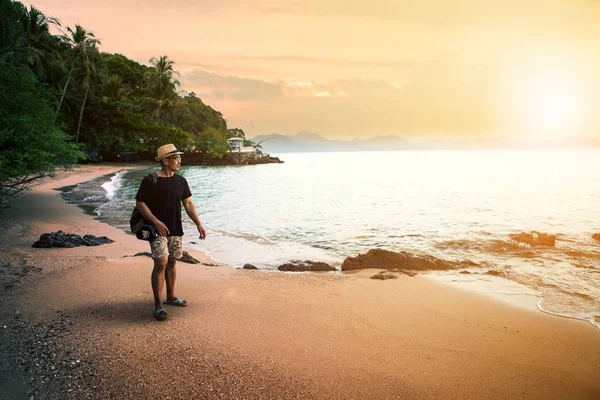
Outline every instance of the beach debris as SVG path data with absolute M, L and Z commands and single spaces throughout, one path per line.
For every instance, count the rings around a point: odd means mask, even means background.
M 372 279 L 386 280 L 389 279 L 398 279 L 399 277 L 398 275 L 389 271 L 382 271 L 370 277 Z
M 408 274 L 412 271 L 447 270 L 451 270 L 466 266 L 471 267 L 474 263 L 470 261 L 463 261 L 457 262 L 444 260 L 428 255 L 418 255 L 403 251 L 399 252 L 395 252 L 379 249 L 371 249 L 365 254 L 360 254 L 355 257 L 347 257 L 344 261 L 341 267 L 342 271 L 365 269 L 379 269 L 392 270 L 397 269 L 399 272 Z
M 257 270 L 259 269 L 255 266 L 251 264 L 247 263 L 243 266 L 243 269 L 250 270 Z
M 592 238 L 595 240 L 600 241 L 600 233 L 596 233 L 592 235 Z
M 82 246 L 96 246 L 111 243 L 115 242 L 105 236 L 97 237 L 93 235 L 85 235 L 82 237 L 76 234 L 65 233 L 61 230 L 57 231 L 58 232 L 45 233 L 41 235 L 39 240 L 34 243 L 32 247 L 37 248 L 51 248 L 55 247 L 62 248 L 70 248 Z
M 509 234 L 510 239 L 514 241 L 528 245 L 531 247 L 540 246 L 554 246 L 556 239 L 556 235 L 548 234 L 535 231 L 529 232 L 522 232 L 518 234 Z
M 215 264 L 203 263 L 198 260 L 192 256 L 186 251 L 182 251 L 182 257 L 181 257 L 177 259 L 178 261 L 193 264 L 201 264 L 209 266 L 217 266 L 217 264 Z M 133 257 L 141 256 L 145 256 L 150 257 L 152 256 L 150 252 L 139 252 L 135 254 L 134 253 Z
M 323 262 L 314 262 L 310 260 L 301 261 L 299 260 L 294 260 L 283 264 L 278 267 L 278 271 L 291 272 L 305 272 L 309 271 L 311 272 L 315 272 L 338 271 L 335 267 Z

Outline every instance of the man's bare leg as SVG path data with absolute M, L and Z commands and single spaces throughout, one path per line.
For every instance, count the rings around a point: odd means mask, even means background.
M 151 277 L 151 281 L 155 304 L 155 310 L 158 310 L 162 308 L 162 302 L 161 297 L 163 290 L 165 279 L 165 272 L 168 258 L 166 257 L 154 258 L 154 266 Z
M 167 301 L 172 301 L 176 298 L 174 294 L 174 290 L 176 278 L 176 258 L 170 257 L 169 255 L 168 259 L 168 263 L 166 264 L 165 277 L 167 292 Z

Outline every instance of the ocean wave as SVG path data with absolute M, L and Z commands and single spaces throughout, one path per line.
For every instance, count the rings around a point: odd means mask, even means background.
M 116 191 L 120 188 L 123 176 L 128 171 L 124 170 L 119 171 L 112 176 L 109 181 L 102 184 L 101 186 L 106 192 L 106 199 L 111 200 L 114 198 Z
M 537 308 L 541 311 L 548 314 L 560 317 L 572 319 L 589 322 L 596 327 L 600 329 L 600 316 L 588 314 L 587 313 L 579 314 L 568 312 L 554 311 L 548 308 L 544 304 L 544 299 L 543 296 L 537 304 Z
M 411 238 L 424 237 L 424 235 L 420 234 L 404 234 L 402 235 L 388 235 L 388 238 L 396 239 L 397 238 Z
M 261 236 L 251 234 L 241 233 L 236 233 L 220 229 L 213 229 L 212 231 L 228 237 L 235 238 L 239 238 L 243 239 L 260 244 L 267 245 L 273 245 L 277 243 Z
M 556 235 L 561 237 L 560 246 L 533 246 L 512 240 L 502 239 L 479 240 L 475 239 L 458 239 L 446 240 L 432 244 L 436 248 L 445 251 L 451 250 L 454 251 L 484 254 L 489 254 L 493 256 L 509 256 L 529 259 L 538 258 L 555 262 L 562 262 L 572 260 L 584 260 L 595 261 L 600 259 L 600 253 L 587 243 L 575 238 L 569 238 L 569 240 L 562 240 L 563 235 Z M 600 269 L 600 264 L 596 267 L 592 261 L 592 265 L 583 267 Z M 568 245 L 564 246 L 564 242 L 568 242 Z

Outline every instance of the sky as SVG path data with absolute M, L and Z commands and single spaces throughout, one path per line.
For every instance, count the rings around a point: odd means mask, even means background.
M 483 138 L 496 136 L 559 139 L 569 136 L 600 136 L 600 0 L 176 0 L 39 0 L 28 2 L 66 26 L 81 25 L 101 40 L 100 51 L 122 54 L 145 65 L 151 57 L 166 55 L 175 62 L 182 91 L 192 92 L 224 115 L 230 128 L 242 128 L 250 138 L 259 134 L 315 132 L 331 139 L 364 138 L 392 134 L 414 141 L 442 138 Z

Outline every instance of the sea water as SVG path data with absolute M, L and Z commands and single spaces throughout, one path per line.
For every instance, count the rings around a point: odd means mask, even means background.
M 195 225 L 186 217 L 184 245 L 201 250 L 216 260 L 240 268 L 247 262 L 265 270 L 276 270 L 277 266 L 291 260 L 323 261 L 339 267 L 344 259 L 376 248 L 434 256 L 445 260 L 474 262 L 473 268 L 434 273 L 447 279 L 465 275 L 478 279 L 498 275 L 527 288 L 518 292 L 539 295 L 542 300 L 538 307 L 548 312 L 587 320 L 600 327 L 600 242 L 592 240 L 592 234 L 600 231 L 600 150 L 523 150 L 469 151 L 427 151 L 278 154 L 285 163 L 250 166 L 185 166 L 185 156 L 179 173 L 188 180 L 197 210 L 208 232 L 206 241 L 199 240 Z M 141 178 L 154 169 L 139 169 L 100 178 L 68 189 L 62 195 L 68 200 L 83 206 L 102 221 L 126 231 Z M 543 232 L 558 236 L 555 247 L 529 247 L 510 240 L 510 234 L 531 231 Z

